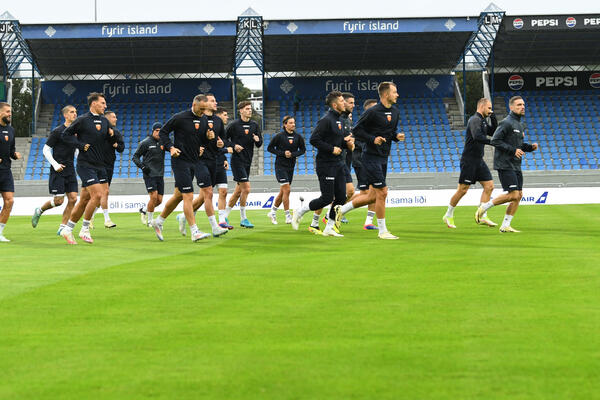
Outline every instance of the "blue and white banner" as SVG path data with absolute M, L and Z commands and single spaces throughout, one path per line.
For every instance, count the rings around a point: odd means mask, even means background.
M 351 93 L 360 98 L 378 98 L 377 89 L 378 84 L 383 81 L 391 81 L 395 83 L 401 96 L 405 94 L 422 97 L 454 97 L 453 80 L 453 75 L 397 75 L 393 76 L 349 76 L 327 77 L 273 78 L 267 80 L 267 98 L 274 100 L 281 98 L 287 98 L 291 99 L 295 96 L 302 98 L 309 97 L 324 98 L 329 92 L 334 90 Z
M 218 101 L 230 101 L 232 97 L 232 81 L 227 79 L 172 79 L 170 80 L 108 80 L 86 81 L 42 81 L 42 94 L 43 102 L 47 104 L 64 104 L 68 103 L 77 104 L 86 103 L 86 97 L 91 92 L 99 92 L 104 93 L 108 104 L 113 103 L 160 102 L 178 102 L 184 100 L 191 102 L 194 96 L 200 93 L 214 93 Z

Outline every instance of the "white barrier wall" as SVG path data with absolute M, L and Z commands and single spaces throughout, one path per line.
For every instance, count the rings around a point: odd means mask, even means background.
M 521 204 L 526 205 L 565 204 L 585 204 L 600 203 L 600 187 L 575 187 L 573 188 L 538 188 L 524 189 Z M 391 190 L 388 195 L 387 202 L 387 207 L 412 207 L 447 206 L 450 198 L 456 190 Z M 143 195 L 121 195 L 110 197 L 109 206 L 111 213 L 118 213 L 137 212 L 139 208 L 147 202 L 149 196 Z M 51 197 L 16 197 L 11 215 L 32 215 L 34 209 L 42 204 Z M 270 208 L 277 193 L 251 193 L 248 199 L 247 208 L 253 210 Z M 481 192 L 481 188 L 471 189 L 461 201 L 459 206 L 478 205 Z M 298 207 L 301 196 L 308 201 L 319 196 L 319 192 L 312 192 L 296 193 L 292 192 L 290 200 L 292 208 Z M 45 212 L 47 214 L 62 214 L 63 206 Z M 493 193 L 493 197 L 498 195 L 503 191 L 496 189 Z M 170 196 L 165 194 L 163 204 L 167 201 Z M 215 193 L 213 199 L 215 203 L 217 198 Z M 176 210 L 181 211 L 181 204 Z M 157 210 L 162 210 L 162 204 Z

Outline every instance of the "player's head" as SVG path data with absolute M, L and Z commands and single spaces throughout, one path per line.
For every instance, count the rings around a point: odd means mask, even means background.
M 484 118 L 486 118 L 493 113 L 492 108 L 492 104 L 490 100 L 486 98 L 482 98 L 478 100 L 477 105 L 477 112 L 481 114 Z
M 12 109 L 10 105 L 10 104 L 4 102 L 0 102 L 0 121 L 3 125 L 7 125 L 11 123 L 11 119 Z
M 207 96 L 203 94 L 199 94 L 194 97 L 192 105 L 192 110 L 195 114 L 199 115 L 203 114 L 207 107 L 208 100 Z
M 345 104 L 342 92 L 336 91 L 331 91 L 326 97 L 325 101 L 326 105 L 336 112 L 341 113 L 345 111 Z
M 365 111 L 370 108 L 376 104 L 377 104 L 377 100 L 375 99 L 368 99 L 364 101 L 363 106 L 363 111 Z
M 109 122 L 111 126 L 111 127 L 115 127 L 117 122 L 117 117 L 114 111 L 107 110 L 104 114 L 105 117 Z
M 395 104 L 397 99 L 399 95 L 398 94 L 396 85 L 392 82 L 385 81 L 387 82 L 381 82 L 378 86 L 378 93 L 382 102 L 386 103 Z
M 346 112 L 351 114 L 355 106 L 355 98 L 353 94 L 349 92 L 345 92 L 341 94 L 343 95 L 345 106 L 345 110 Z
M 152 126 L 152 137 L 156 140 L 160 139 L 159 138 L 160 129 L 162 128 L 162 124 L 159 122 L 155 122 Z
M 89 108 L 92 113 L 102 115 L 106 109 L 107 106 L 105 97 L 103 93 L 93 92 L 88 95 L 87 100 Z
M 61 113 L 63 116 L 66 122 L 72 123 L 77 117 L 77 111 L 75 107 L 71 105 L 67 105 L 61 109 Z
M 226 125 L 228 122 L 228 113 L 226 109 L 222 107 L 217 107 L 215 114 L 216 115 L 222 120 L 224 125 Z
M 241 118 L 245 120 L 249 120 L 252 115 L 252 106 L 250 101 L 245 100 L 238 103 L 238 110 Z
M 211 93 L 208 93 L 204 95 L 207 97 L 207 110 L 208 110 L 213 113 L 215 113 L 218 107 L 217 108 L 217 103 L 215 95 Z
M 293 116 L 287 115 L 283 117 L 282 124 L 282 125 L 284 129 L 287 133 L 293 133 L 295 130 L 295 119 Z
M 525 106 L 523 98 L 520 96 L 514 96 L 509 99 L 509 107 L 511 112 L 513 112 L 518 115 L 521 116 L 525 115 Z

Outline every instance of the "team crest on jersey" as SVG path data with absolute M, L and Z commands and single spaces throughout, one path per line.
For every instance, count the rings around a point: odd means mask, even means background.
M 95 124 L 96 129 L 99 131 L 101 130 L 101 124 Z
M 387 121 L 390 122 L 391 122 L 392 117 L 391 114 L 387 114 L 386 117 L 387 117 Z
M 7 135 L 4 136 L 5 140 L 5 141 L 9 141 L 9 136 Z
M 194 126 L 196 130 L 199 130 L 200 126 L 200 121 L 196 120 L 192 121 L 194 122 Z
M 244 128 L 244 132 L 246 135 L 249 134 L 249 126 L 246 126 L 245 124 Z
M 160 147 L 161 150 L 164 150 L 164 146 L 162 144 Z
M 288 139 L 289 143 L 289 144 L 293 144 L 293 139 Z
M 213 122 L 214 121 L 210 120 L 209 119 L 208 124 L 209 129 L 213 129 Z
M 342 125 L 340 121 L 336 121 L 336 123 L 338 127 L 339 131 L 340 130 L 342 129 Z

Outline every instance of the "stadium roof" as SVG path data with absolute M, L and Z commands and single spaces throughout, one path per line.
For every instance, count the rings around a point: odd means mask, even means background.
M 553 66 L 596 65 L 600 64 L 600 14 L 594 15 L 555 15 L 533 16 L 505 16 L 494 44 L 494 65 L 498 67 Z

